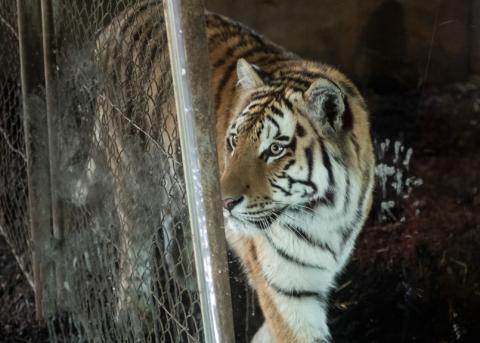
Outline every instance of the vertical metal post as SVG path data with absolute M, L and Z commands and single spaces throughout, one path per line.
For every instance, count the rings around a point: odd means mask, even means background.
M 194 243 L 195 260 L 200 296 L 205 341 L 227 343 L 234 341 L 232 312 L 225 239 L 219 182 L 218 164 L 216 151 L 215 128 L 208 57 L 206 29 L 203 0 L 164 0 L 164 6 L 171 66 L 175 93 L 176 108 L 179 125 L 190 220 Z
M 30 223 L 32 244 L 32 260 L 35 294 L 36 316 L 38 320 L 42 320 L 45 314 L 50 314 L 50 307 L 49 296 L 46 291 L 52 277 L 52 270 L 49 256 L 52 231 L 51 218 L 50 169 L 49 161 L 48 130 L 45 103 L 43 98 L 45 81 L 43 57 L 41 11 L 40 0 L 17 0 L 18 22 L 20 53 L 22 92 L 28 181 Z
M 61 251 L 64 233 L 64 226 L 63 207 L 60 195 L 58 189 L 58 184 L 60 169 L 58 161 L 60 151 L 59 150 L 59 115 L 57 102 L 58 96 L 56 69 L 57 63 L 56 54 L 58 50 L 56 44 L 56 34 L 54 24 L 54 13 L 52 0 L 41 0 L 42 27 L 43 37 L 43 50 L 45 81 L 45 92 L 48 133 L 50 173 L 50 177 L 52 212 L 52 230 L 55 243 L 53 247 L 55 250 L 55 257 L 56 301 L 62 301 L 64 274 Z

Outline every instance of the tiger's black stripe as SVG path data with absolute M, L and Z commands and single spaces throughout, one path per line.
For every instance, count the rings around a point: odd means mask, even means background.
M 296 163 L 296 160 L 294 159 L 290 159 L 292 160 L 289 160 L 285 166 L 284 165 L 283 171 L 287 171 L 292 166 Z
M 287 149 L 292 150 L 290 151 L 294 152 L 296 151 L 297 141 L 296 137 L 294 135 L 291 140 L 285 147 Z
M 216 49 L 220 43 L 222 43 L 229 38 L 238 34 L 242 32 L 241 31 L 246 29 L 245 27 L 241 26 L 236 23 L 231 21 L 224 17 L 214 13 L 208 12 L 206 23 L 208 28 L 217 28 L 218 31 L 208 37 L 209 44 L 209 48 L 212 50 Z M 227 21 L 232 24 L 225 27 L 224 22 Z
M 278 189 L 283 193 L 288 196 L 291 196 L 292 194 L 291 192 L 282 187 L 275 183 L 271 180 L 269 180 L 270 185 L 274 188 Z
M 292 88 L 297 91 L 303 92 L 307 90 L 311 85 L 312 82 L 304 79 L 292 76 L 283 76 L 281 79 L 281 83 L 285 83 L 289 85 Z
M 283 97 L 282 102 L 287 108 L 290 112 L 294 112 L 294 107 L 293 105 L 288 98 L 284 98 Z
M 316 291 L 304 290 L 291 289 L 287 290 L 280 287 L 271 282 L 269 282 L 269 286 L 273 289 L 280 294 L 281 294 L 288 297 L 299 298 L 314 298 L 321 303 L 324 304 L 326 303 L 327 299 L 326 295 L 321 292 Z
M 266 162 L 270 156 L 270 148 L 268 147 L 264 150 L 263 150 L 259 157 Z M 257 131 L 257 136 L 260 136 L 261 132 L 262 131 Z
M 146 37 L 139 52 L 140 52 L 139 59 L 137 56 L 138 64 L 142 66 L 149 67 L 149 63 L 151 63 L 152 59 L 151 55 L 147 52 L 149 52 L 148 46 L 158 46 L 163 42 L 164 47 L 167 40 L 166 36 L 163 32 L 161 33 L 162 26 L 164 23 L 162 19 L 159 20 L 154 20 L 154 22 L 151 26 L 147 32 Z M 157 36 L 160 32 L 160 38 L 161 42 L 151 43 L 154 39 L 158 38 Z
M 325 73 L 321 72 L 315 72 L 303 70 L 300 72 L 296 71 L 286 72 L 282 71 L 281 74 L 286 76 L 289 75 L 301 75 L 303 78 L 311 80 L 311 82 L 321 78 L 326 80 L 330 82 L 335 86 L 343 93 L 343 91 L 339 84 L 326 75 Z
M 228 42 L 233 44 L 231 46 L 227 48 L 222 57 L 213 63 L 213 69 L 219 68 L 230 60 L 233 59 L 237 60 L 239 58 L 235 58 L 234 53 L 238 52 L 240 48 L 249 47 L 250 45 L 248 41 L 239 36 L 238 36 L 234 38 L 238 40 L 236 43 L 232 42 Z
M 236 63 L 232 63 L 226 70 L 217 87 L 217 92 L 215 95 L 215 110 L 217 111 L 221 103 L 222 93 L 228 81 L 232 79 L 233 73 L 236 69 Z M 263 57 L 256 60 L 256 64 L 262 64 L 264 63 L 272 65 L 279 62 L 292 59 L 288 56 L 274 55 L 268 55 Z M 265 52 L 265 49 L 261 47 L 255 47 L 250 49 L 237 58 L 243 58 L 247 59 L 257 53 Z
M 215 20 L 218 26 L 222 28 L 218 32 L 209 38 L 209 49 L 218 48 L 218 43 L 222 43 L 229 38 L 237 35 L 241 36 L 245 39 L 251 39 L 257 44 L 261 46 L 264 45 L 264 39 L 258 34 L 254 31 L 248 28 L 237 22 L 231 20 L 223 16 L 214 13 L 208 12 L 207 21 L 207 27 L 215 27 L 214 22 Z M 225 23 L 229 23 L 226 29 L 225 27 Z
M 322 157 L 322 160 L 324 165 L 327 170 L 328 176 L 328 183 L 332 188 L 335 184 L 335 178 L 333 174 L 332 164 L 328 153 L 326 149 L 323 145 L 321 141 L 319 139 L 319 144 Z
M 123 41 L 125 38 L 125 32 L 131 28 L 133 23 L 146 11 L 150 12 L 153 7 L 159 6 L 159 2 L 152 1 L 151 2 L 147 2 L 138 5 L 131 9 L 125 21 L 121 23 L 121 29 L 117 32 L 117 36 Z M 123 49 L 124 45 L 119 42 L 115 44 L 111 55 L 106 58 L 107 62 L 111 64 L 115 65 L 114 61 L 119 55 L 120 57 L 119 49 Z M 112 75 L 113 77 L 113 81 L 115 85 L 117 83 L 116 76 L 116 72 Z
M 275 115 L 279 115 L 278 116 L 283 118 L 284 116 L 283 112 L 278 108 L 274 105 L 270 107 L 270 109 Z
M 312 148 L 313 147 L 309 146 L 304 149 L 304 152 L 307 160 L 308 172 L 308 177 L 307 175 L 308 180 L 311 180 L 313 171 L 313 155 Z
M 290 58 L 287 56 L 282 56 L 281 53 L 282 51 L 270 46 L 254 45 L 249 49 L 239 53 L 225 71 L 223 76 L 218 85 L 217 90 L 217 94 L 215 95 L 216 105 L 220 105 L 221 95 L 228 81 L 232 78 L 233 74 L 236 69 L 236 62 L 239 58 L 243 58 L 247 60 L 254 56 L 258 54 L 263 54 L 267 55 L 260 59 L 256 59 L 256 63 L 262 63 L 272 64 L 279 61 L 283 60 L 287 60 Z
M 345 174 L 345 184 L 346 184 L 345 188 L 344 203 L 343 212 L 345 215 L 348 211 L 350 203 L 350 202 L 351 193 L 350 195 L 351 190 L 351 183 L 349 175 L 347 171 Z
M 270 116 L 266 114 L 265 119 L 269 120 L 276 128 L 277 130 L 277 132 L 281 132 L 280 126 L 276 120 Z
M 330 253 L 335 261 L 337 261 L 337 254 L 331 247 L 327 242 L 319 241 L 318 241 L 314 239 L 310 236 L 301 228 L 300 227 L 289 224 L 284 224 L 285 228 L 289 231 L 295 233 L 296 237 L 310 245 L 314 247 L 319 249 L 324 250 Z
M 327 190 L 323 196 L 318 200 L 318 204 L 321 205 L 330 207 L 334 207 L 335 203 L 335 193 L 331 190 Z
M 298 265 L 304 267 L 317 269 L 322 270 L 328 270 L 323 266 L 321 266 L 303 261 L 302 261 L 286 252 L 286 251 L 280 248 L 272 241 L 271 237 L 267 234 L 265 236 L 267 240 L 271 246 L 276 252 L 277 254 L 286 260 L 290 262 Z
M 348 132 L 352 130 L 354 125 L 354 120 L 352 111 L 350 105 L 348 101 L 345 101 L 345 109 L 343 114 L 342 115 L 342 124 L 343 130 L 348 131 Z
M 296 134 L 300 137 L 304 137 L 305 135 L 305 130 L 303 126 L 299 123 L 297 123 L 296 126 Z
M 360 196 L 358 200 L 357 208 L 354 219 L 350 224 L 346 226 L 341 230 L 342 240 L 342 250 L 354 231 L 354 229 L 363 218 L 363 210 L 364 204 L 367 194 L 367 190 L 371 183 L 369 177 L 370 173 L 369 169 L 365 169 L 362 176 L 363 180 L 362 187 L 360 191 Z
M 278 135 L 280 133 L 277 133 L 277 137 L 276 135 L 274 138 L 275 140 L 280 141 L 289 141 L 289 137 L 287 136 L 282 135 Z
M 151 44 L 151 39 L 156 30 L 160 30 L 162 23 L 157 22 L 153 16 L 149 16 L 136 31 L 133 32 L 133 39 L 134 43 L 127 60 L 133 61 L 133 63 L 127 63 L 127 67 L 125 71 L 125 78 L 128 80 L 135 80 L 141 84 L 144 84 L 148 78 L 148 67 L 144 62 L 144 57 L 146 53 L 148 44 Z M 126 113 L 129 114 L 134 113 L 133 108 L 135 103 L 141 99 L 141 98 L 132 93 L 139 90 L 133 90 L 132 87 L 126 87 L 127 91 L 127 99 L 130 99 L 127 103 Z M 146 140 L 146 136 L 140 135 L 141 139 Z M 144 104 L 135 104 L 140 107 Z M 136 58 L 133 57 L 136 52 L 137 54 Z M 132 133 L 136 132 L 132 127 Z

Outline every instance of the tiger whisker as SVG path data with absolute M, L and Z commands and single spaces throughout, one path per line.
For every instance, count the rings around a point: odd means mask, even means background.
M 314 210 L 301 203 L 297 204 L 292 204 L 294 205 L 285 202 L 279 201 L 273 201 L 272 203 L 274 204 L 283 205 L 287 207 L 292 209 L 299 210 L 303 211 L 305 213 L 314 214 L 315 212 Z

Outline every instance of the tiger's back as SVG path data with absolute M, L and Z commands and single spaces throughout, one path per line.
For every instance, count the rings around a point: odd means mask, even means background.
M 227 238 L 242 261 L 252 286 L 256 289 L 265 319 L 265 324 L 255 337 L 254 341 L 295 342 L 327 342 L 330 336 L 326 322 L 328 297 L 336 276 L 346 263 L 370 208 L 374 162 L 368 115 L 365 103 L 357 89 L 343 74 L 329 66 L 304 60 L 267 40 L 242 25 L 215 14 L 207 13 L 206 18 L 213 96 L 216 121 L 217 149 L 225 207 Z M 174 151 L 161 166 L 173 173 L 180 171 L 174 160 L 180 160 L 176 124 L 173 114 L 172 84 L 161 3 L 144 3 L 128 9 L 102 32 L 97 42 L 99 64 L 108 81 L 104 96 L 111 104 L 104 107 L 99 117 L 114 117 L 118 119 L 104 120 L 98 131 L 111 137 L 115 131 L 132 133 L 131 122 L 140 123 L 143 133 L 135 133 L 142 143 L 140 149 L 149 150 L 152 137 L 166 151 Z M 112 164 L 111 168 L 121 170 L 124 163 L 135 164 L 139 159 L 138 148 L 132 150 L 122 136 L 116 135 L 115 144 L 104 148 L 109 155 L 122 155 L 120 162 Z M 141 246 L 146 237 L 132 238 L 133 223 L 126 231 L 126 241 Z M 118 189 L 127 187 L 124 179 L 136 176 L 126 174 L 117 181 Z M 268 150 L 275 145 L 283 149 L 279 156 Z M 292 272 L 288 279 L 282 276 L 283 267 Z M 138 267 L 129 265 L 130 271 Z

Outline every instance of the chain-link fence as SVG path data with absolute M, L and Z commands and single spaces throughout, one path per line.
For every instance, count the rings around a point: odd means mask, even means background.
M 52 341 L 125 342 L 199 342 L 204 340 L 206 305 L 200 301 L 203 280 L 197 281 L 200 252 L 194 250 L 189 215 L 173 86 L 163 5 L 161 1 L 112 0 L 71 2 L 41 1 L 37 7 L 19 4 L 19 14 L 41 8 L 42 35 L 32 36 L 41 38 L 44 51 L 44 61 L 33 61 L 45 65 L 45 86 L 25 112 L 27 132 L 37 124 L 28 118 L 47 118 L 43 126 L 48 132 L 48 148 L 40 156 L 36 156 L 35 140 L 43 135 L 27 134 L 27 154 L 25 148 L 21 110 L 19 40 L 28 43 L 28 25 L 23 25 L 23 35 L 16 28 L 16 4 L 10 0 L 2 1 L 0 10 L 1 42 L 0 61 L 12 67 L 0 69 L 0 226 L 27 274 L 32 270 L 30 255 L 34 249 L 34 280 L 42 311 L 47 320 Z M 50 173 L 50 181 L 42 185 L 51 200 L 49 225 L 32 224 L 33 239 L 30 240 L 27 209 L 27 173 L 34 175 L 33 163 L 46 165 Z M 28 54 L 21 48 L 24 66 Z M 24 71 L 22 81 L 28 80 L 30 75 Z M 40 225 L 43 234 L 35 234 Z
M 0 5 L 0 66 L 0 125 L 0 233 L 5 236 L 28 280 L 32 283 L 31 270 L 31 252 L 28 226 L 26 158 L 21 111 L 20 66 L 19 57 L 16 6 L 15 2 L 10 0 L 1 0 Z

